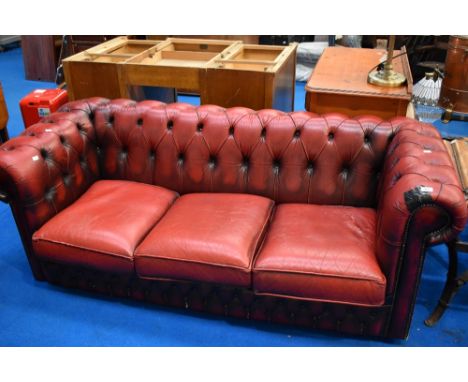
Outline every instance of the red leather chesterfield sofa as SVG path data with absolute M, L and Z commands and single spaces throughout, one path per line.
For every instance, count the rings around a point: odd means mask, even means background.
M 399 117 L 386 122 L 370 115 L 352 119 L 339 114 L 317 115 L 305 112 L 285 113 L 272 110 L 254 111 L 244 108 L 225 109 L 215 106 L 167 105 L 154 101 L 140 102 L 95 98 L 70 103 L 0 147 L 0 179 L 1 199 L 10 203 L 34 277 L 54 284 L 230 316 L 292 324 L 362 335 L 405 338 L 408 334 L 426 246 L 448 240 L 463 230 L 467 214 L 464 196 L 440 136 L 432 126 Z

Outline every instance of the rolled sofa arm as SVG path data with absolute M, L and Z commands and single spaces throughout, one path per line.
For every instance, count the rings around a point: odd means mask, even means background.
M 26 253 L 34 275 L 37 279 L 42 279 L 41 267 L 34 257 L 31 245 L 32 234 L 47 221 L 78 198 L 99 176 L 99 170 L 94 128 L 89 116 L 89 110 L 76 109 L 66 112 L 54 113 L 26 130 L 19 136 L 8 141 L 0 147 L 0 194 L 2 200 L 10 204 Z
M 377 238 L 376 252 L 380 264 L 387 278 L 387 298 L 394 305 L 391 325 L 389 330 L 397 337 L 406 336 L 415 300 L 424 258 L 425 246 L 449 241 L 463 230 L 467 217 L 467 204 L 459 180 L 439 133 L 433 126 L 406 119 L 397 129 L 387 151 L 379 190 Z

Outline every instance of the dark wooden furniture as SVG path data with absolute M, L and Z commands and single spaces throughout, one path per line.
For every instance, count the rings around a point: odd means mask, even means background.
M 75 54 L 105 41 L 115 36 L 109 36 L 91 35 L 87 36 L 83 35 L 68 35 L 64 36 L 54 35 L 22 35 L 21 42 L 26 79 L 40 81 L 56 81 L 57 69 L 60 65 L 61 59 L 71 54 Z
M 7 108 L 3 93 L 3 89 L 0 81 L 0 143 L 2 143 L 6 142 L 9 138 L 7 127 L 7 124 L 9 117 Z
M 439 105 L 444 108 L 445 112 L 442 118 L 443 122 L 447 122 L 452 119 L 468 120 L 468 36 L 451 36 L 449 41 L 447 55 L 445 63 L 445 72 L 439 100 Z
M 458 251 L 464 252 L 468 252 L 468 242 L 456 239 L 447 243 L 449 258 L 449 263 L 446 282 L 437 306 L 431 314 L 425 321 L 426 326 L 433 326 L 438 322 L 454 297 L 460 288 L 468 282 L 468 269 L 459 275 L 458 270 Z M 450 141 L 445 139 L 445 144 L 457 170 L 468 204 L 468 138 L 457 139 Z
M 56 71 L 58 62 L 60 43 L 56 36 L 50 35 L 23 35 L 21 38 L 21 42 L 26 79 L 30 80 L 45 81 L 55 81 Z
M 397 116 L 405 116 L 411 99 L 412 89 L 412 79 L 406 55 L 395 58 L 393 63 L 395 70 L 404 74 L 408 80 L 405 86 L 394 88 L 385 88 L 367 83 L 368 73 L 386 57 L 386 50 L 337 47 L 330 47 L 325 49 L 306 85 L 306 110 L 322 114 L 332 112 L 340 112 L 352 116 L 368 114 L 376 115 L 385 119 Z M 402 51 L 395 51 L 394 55 L 397 56 Z

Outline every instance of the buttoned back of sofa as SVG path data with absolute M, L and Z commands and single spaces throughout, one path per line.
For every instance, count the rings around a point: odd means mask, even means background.
M 68 104 L 62 110 L 92 109 L 90 116 L 94 123 L 100 159 L 101 177 L 111 179 L 125 179 L 163 186 L 183 194 L 193 192 L 223 192 L 248 193 L 266 196 L 278 202 L 287 202 L 363 206 L 375 206 L 376 191 L 387 146 L 400 119 L 385 122 L 375 117 L 363 117 L 351 119 L 339 114 L 320 116 L 306 112 L 285 113 L 273 110 L 256 111 L 241 107 L 226 109 L 210 105 L 197 107 L 182 103 L 168 105 L 155 101 L 134 102 L 126 100 L 100 101 L 93 100 L 91 107 L 81 101 Z

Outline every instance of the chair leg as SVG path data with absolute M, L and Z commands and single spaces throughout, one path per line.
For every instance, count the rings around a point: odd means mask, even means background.
M 426 326 L 431 327 L 435 325 L 440 319 L 448 306 L 460 287 L 465 283 L 463 282 L 460 283 L 461 280 L 457 278 L 458 259 L 458 255 L 456 247 L 456 240 L 447 243 L 449 258 L 449 263 L 446 283 L 444 289 L 440 298 L 438 304 L 432 313 L 424 322 Z
M 6 127 L 0 130 L 0 143 L 4 143 L 9 140 L 9 136 Z

